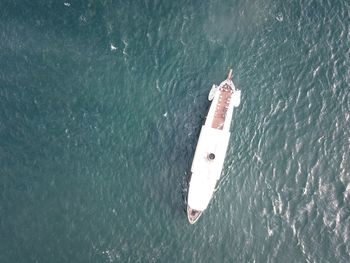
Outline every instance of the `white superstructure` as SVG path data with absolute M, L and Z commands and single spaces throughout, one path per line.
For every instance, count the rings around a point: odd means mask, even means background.
M 212 101 L 205 124 L 202 127 L 195 152 L 191 168 L 191 180 L 190 178 L 187 206 L 188 221 L 192 224 L 196 222 L 202 213 L 207 207 L 212 197 L 216 184 L 220 177 L 222 170 L 229 141 L 230 135 L 230 128 L 233 112 L 233 108 L 240 104 L 240 90 L 236 89 L 232 81 L 232 70 L 230 70 L 228 77 L 218 86 L 213 85 L 208 97 Z

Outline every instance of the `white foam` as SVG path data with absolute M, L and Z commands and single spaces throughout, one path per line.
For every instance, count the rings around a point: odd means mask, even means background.
M 117 50 L 117 47 L 112 44 L 110 46 L 111 51 L 113 51 Z
M 156 88 L 160 93 L 161 91 L 161 90 L 159 86 L 159 79 L 157 79 L 156 82 Z
M 124 55 L 128 55 L 126 51 L 127 51 L 128 43 L 126 40 L 122 40 L 122 41 L 124 45 L 123 53 Z
M 315 77 L 318 72 L 320 68 L 320 66 L 318 66 L 313 72 L 313 77 Z
M 282 22 L 284 18 L 282 14 L 283 13 L 279 13 L 276 17 L 276 20 L 280 22 Z

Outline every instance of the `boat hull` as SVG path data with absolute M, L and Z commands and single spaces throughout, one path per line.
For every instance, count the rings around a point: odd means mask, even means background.
M 236 89 L 231 79 L 232 75 L 232 71 L 230 71 L 228 79 L 224 81 L 215 89 L 215 93 L 211 90 L 211 95 L 209 99 L 213 99 L 205 123 L 202 127 L 195 152 L 191 168 L 191 178 L 189 184 L 189 188 L 187 202 L 187 214 L 188 220 L 192 225 L 197 221 L 209 204 L 211 200 L 222 171 L 230 136 L 230 130 L 233 108 L 237 106 L 237 96 L 240 96 L 240 91 Z

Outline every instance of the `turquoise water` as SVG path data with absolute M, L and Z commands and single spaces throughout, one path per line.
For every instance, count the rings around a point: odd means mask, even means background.
M 223 1 L 11 1 L 3 0 L 0 7 L 0 262 L 350 262 L 350 138 L 349 134 L 350 114 L 350 5 L 348 1 Z M 189 225 L 185 213 L 188 175 L 198 136 L 209 106 L 207 95 L 213 83 L 219 84 L 226 76 L 230 66 L 234 71 L 234 82 L 242 92 L 242 103 L 234 114 L 230 144 L 219 187 L 209 207 L 195 225 Z

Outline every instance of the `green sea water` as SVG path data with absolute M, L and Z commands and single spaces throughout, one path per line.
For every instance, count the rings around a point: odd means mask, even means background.
M 0 263 L 42 262 L 350 262 L 350 44 L 350 2 L 346 0 L 333 1 L 231 0 L 185 1 L 151 0 L 119 1 L 1 0 L 0 7 Z M 189 172 L 200 129 L 209 108 L 207 96 L 213 83 L 219 84 L 226 77 L 229 68 L 233 68 L 235 86 L 243 91 L 241 105 L 234 111 L 231 139 L 219 186 L 209 207 L 195 225 L 188 224 L 185 211 Z

